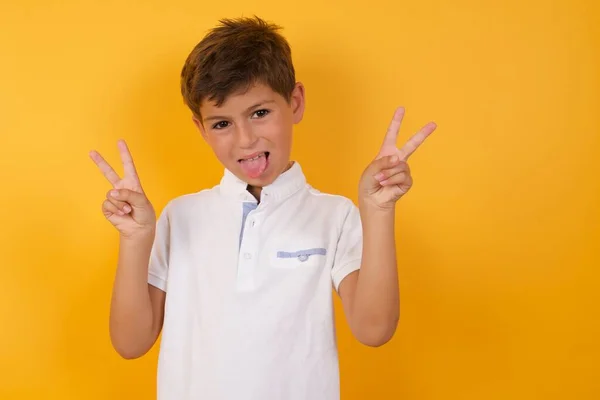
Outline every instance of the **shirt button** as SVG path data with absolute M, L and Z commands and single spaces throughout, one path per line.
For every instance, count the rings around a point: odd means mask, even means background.
M 245 259 L 251 259 L 252 257 L 253 256 L 249 253 L 245 253 L 244 256 Z

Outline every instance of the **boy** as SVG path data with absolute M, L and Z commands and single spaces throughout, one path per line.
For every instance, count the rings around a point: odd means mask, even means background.
M 149 351 L 162 331 L 158 371 L 158 399 L 163 400 L 208 399 L 304 400 L 339 399 L 338 361 L 333 320 L 332 287 L 339 293 L 352 334 L 365 345 L 380 346 L 392 338 L 399 318 L 399 299 L 394 236 L 395 202 L 410 188 L 412 181 L 406 160 L 436 127 L 429 123 L 399 150 L 395 143 L 404 111 L 397 109 L 378 156 L 366 168 L 359 182 L 359 206 L 340 196 L 321 193 L 308 185 L 298 163 L 290 160 L 293 125 L 302 121 L 306 96 L 303 85 L 295 80 L 290 48 L 275 26 L 255 17 L 221 21 L 191 52 L 181 72 L 182 93 L 195 125 L 224 167 L 224 175 L 217 186 L 169 201 L 156 222 L 155 213 L 140 184 L 131 156 L 124 141 L 118 143 L 125 173 L 121 179 L 95 150 L 90 155 L 113 186 L 103 204 L 103 214 L 120 231 L 120 249 L 110 313 L 110 336 L 116 351 L 125 358 L 137 358 Z

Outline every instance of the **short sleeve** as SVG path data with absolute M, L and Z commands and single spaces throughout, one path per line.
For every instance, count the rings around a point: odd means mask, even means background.
M 352 202 L 343 223 L 337 246 L 331 273 L 333 285 L 336 291 L 338 291 L 339 285 L 346 276 L 360 268 L 362 257 L 363 234 L 359 210 Z
M 156 225 L 156 231 L 153 245 L 150 256 L 148 275 L 148 283 L 166 292 L 169 259 L 170 243 L 170 222 L 169 218 L 168 205 L 163 210 L 160 215 Z

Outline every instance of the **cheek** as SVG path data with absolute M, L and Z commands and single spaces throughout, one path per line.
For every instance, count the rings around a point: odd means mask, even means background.
M 291 146 L 291 132 L 289 128 L 281 126 L 271 132 L 269 139 L 279 151 L 288 151 Z
M 290 146 L 292 137 L 292 129 L 293 125 L 290 121 L 291 116 L 285 115 L 280 115 L 278 119 L 271 124 L 270 125 L 268 130 L 269 140 L 275 143 L 277 147 L 284 147 L 286 148 Z
M 214 153 L 221 162 L 224 163 L 231 157 L 232 150 L 232 146 L 231 141 L 226 137 L 216 137 L 212 136 L 208 142 Z

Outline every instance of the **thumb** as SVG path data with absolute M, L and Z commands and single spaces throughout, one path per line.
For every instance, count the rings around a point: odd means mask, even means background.
M 115 189 L 110 192 L 110 196 L 117 200 L 129 203 L 132 207 L 136 207 L 138 208 L 146 206 L 148 204 L 148 200 L 144 193 L 139 192 L 127 189 Z

